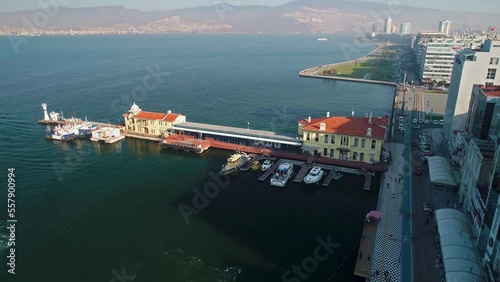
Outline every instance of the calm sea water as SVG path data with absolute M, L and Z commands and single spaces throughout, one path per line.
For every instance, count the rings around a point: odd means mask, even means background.
M 45 127 L 35 123 L 42 118 L 41 101 L 47 102 L 50 110 L 98 121 L 116 123 L 134 100 L 144 110 L 165 112 L 171 110 L 185 114 L 190 121 L 245 127 L 294 134 L 298 120 L 308 116 L 341 115 L 373 113 L 382 116 L 390 111 L 393 91 L 392 87 L 303 78 L 298 78 L 298 72 L 305 68 L 347 59 L 340 44 L 353 44 L 350 36 L 332 36 L 328 42 L 317 42 L 316 37 L 304 36 L 230 35 L 42 37 L 31 38 L 15 55 L 7 38 L 0 38 L 0 95 L 3 107 L 0 113 L 0 155 L 3 172 L 0 176 L 4 187 L 0 189 L 0 256 L 2 281 L 112 281 L 124 273 L 135 277 L 135 281 L 220 281 L 224 269 L 234 266 L 243 270 L 238 281 L 282 281 L 282 273 L 314 254 L 318 237 L 339 244 L 338 248 L 309 275 L 308 281 L 352 281 L 356 253 L 365 214 L 377 205 L 378 179 L 369 192 L 362 190 L 364 178 L 347 175 L 327 188 L 290 183 L 286 189 L 274 189 L 266 182 L 257 181 L 258 172 L 240 173 L 223 180 L 227 185 L 215 185 L 211 173 L 217 173 L 229 152 L 212 150 L 201 156 L 185 153 L 161 152 L 157 143 L 129 139 L 115 145 L 100 145 L 82 141 L 69 144 L 44 140 Z M 16 167 L 16 217 L 16 276 L 6 274 L 6 174 L 9 167 Z M 193 206 L 194 190 L 207 188 L 214 194 L 186 223 L 179 209 L 180 204 Z M 374 46 L 350 49 L 354 58 L 370 53 Z M 146 79 L 151 72 L 161 72 L 155 79 Z

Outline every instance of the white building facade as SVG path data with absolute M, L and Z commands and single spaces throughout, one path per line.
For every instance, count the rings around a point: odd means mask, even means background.
M 454 141 L 454 133 L 464 131 L 466 126 L 473 87 L 474 84 L 479 84 L 487 86 L 500 84 L 500 74 L 497 74 L 499 68 L 500 52 L 500 40 L 487 39 L 484 43 L 483 47 L 477 50 L 467 49 L 459 52 L 454 61 L 452 76 L 448 92 L 444 121 L 443 133 L 446 140 Z
M 439 26 L 438 31 L 441 32 L 445 33 L 446 36 L 450 35 L 451 31 L 451 21 L 447 20 L 443 20 L 439 22 Z
M 402 35 L 409 34 L 410 34 L 410 27 L 411 27 L 410 23 L 405 23 L 401 24 L 400 28 L 400 32 Z
M 384 26 L 384 33 L 386 34 L 390 34 L 392 31 L 392 19 L 389 17 L 385 19 Z

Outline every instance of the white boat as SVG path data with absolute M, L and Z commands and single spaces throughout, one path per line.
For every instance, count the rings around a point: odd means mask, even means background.
M 220 173 L 224 175 L 231 173 L 237 170 L 247 163 L 250 159 L 250 158 L 246 153 L 242 152 L 231 155 L 228 159 L 226 163 L 222 166 Z
M 76 138 L 76 135 L 73 133 L 64 128 L 59 125 L 58 126 L 54 128 L 55 129 L 51 131 L 46 133 L 46 137 L 47 139 L 63 141 L 68 141 L 72 140 Z
M 293 173 L 293 165 L 294 164 L 285 162 L 281 164 L 280 164 L 270 181 L 270 184 L 273 186 L 284 187 L 289 179 L 290 179 Z
M 332 179 L 336 180 L 340 180 L 343 176 L 343 174 L 337 171 L 336 171 L 333 176 Z
M 318 38 L 317 41 L 328 41 L 328 39 L 324 37 L 320 37 L 322 38 Z
M 324 171 L 318 166 L 314 166 L 306 176 L 303 181 L 307 184 L 312 184 L 317 182 L 321 179 L 324 174 Z
M 266 171 L 270 169 L 274 164 L 271 160 L 265 160 L 261 166 L 261 170 L 264 171 Z

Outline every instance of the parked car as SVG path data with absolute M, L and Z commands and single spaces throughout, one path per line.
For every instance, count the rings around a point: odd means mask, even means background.
M 418 123 L 418 120 L 417 119 L 413 119 L 413 123 Z
M 421 127 L 421 125 L 417 124 L 416 124 L 412 127 L 415 129 L 420 129 Z
M 420 134 L 419 137 L 429 137 L 430 139 L 431 136 L 427 134 Z
M 439 121 L 439 125 L 444 125 L 444 121 L 442 119 Z
M 398 129 L 400 129 L 404 128 L 404 124 L 402 123 L 401 123 L 398 125 Z
M 434 120 L 433 123 L 434 125 L 438 125 L 439 123 L 439 121 L 438 120 Z
M 405 133 L 405 129 L 403 128 L 401 128 L 400 131 L 401 134 L 404 134 Z
M 428 202 L 424 202 L 423 205 L 423 207 L 424 211 L 428 212 L 432 212 L 433 210 L 432 204 Z
M 419 119 L 419 123 L 422 124 L 424 123 L 424 120 L 423 119 Z
M 402 116 L 400 116 L 399 119 L 400 122 L 403 122 L 404 121 L 404 117 Z
M 424 122 L 425 124 L 429 124 L 429 120 L 426 119 Z
M 413 146 L 417 146 L 418 145 L 418 141 L 417 140 L 413 140 L 412 143 Z

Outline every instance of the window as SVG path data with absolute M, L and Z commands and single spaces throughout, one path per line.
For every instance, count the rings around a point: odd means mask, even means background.
M 347 146 L 349 145 L 349 137 L 345 136 L 343 137 L 344 139 L 344 145 Z
M 485 86 L 493 86 L 493 82 L 487 82 L 486 81 Z
M 329 135 L 325 135 L 324 138 L 324 142 L 327 143 L 329 142 Z
M 323 156 L 327 156 L 328 154 L 328 149 L 326 148 L 324 148 Z
M 366 141 L 367 140 L 363 139 L 361 141 L 361 148 L 365 148 L 366 146 Z
M 315 133 L 315 142 L 318 142 L 319 140 L 319 134 L 317 133 Z
M 358 147 L 359 139 L 360 138 L 355 138 L 354 141 L 354 147 Z
M 489 69 L 488 70 L 486 79 L 495 79 L 496 71 L 496 69 L 491 68 Z
M 352 158 L 355 162 L 357 159 L 358 153 L 356 152 L 354 152 Z
M 334 144 L 335 144 L 335 135 L 332 135 L 331 138 L 331 143 Z
M 498 65 L 499 63 L 499 58 L 493 58 L 495 57 L 491 58 L 490 59 L 490 63 L 488 64 L 493 65 Z
M 376 140 L 372 140 L 371 147 L 371 149 L 375 149 L 376 147 Z
M 332 157 L 333 159 L 334 155 L 334 151 L 335 153 L 334 149 L 330 149 L 330 157 Z
M 307 133 L 306 136 L 306 140 L 309 141 L 310 139 L 310 133 Z
M 360 161 L 364 161 L 364 153 L 360 153 L 359 159 Z

